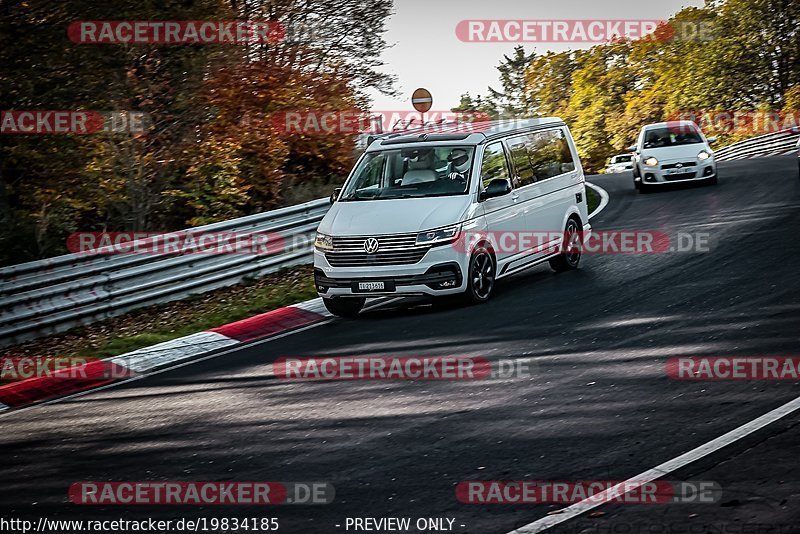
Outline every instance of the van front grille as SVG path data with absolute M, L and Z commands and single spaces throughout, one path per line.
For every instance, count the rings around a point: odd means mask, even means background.
M 340 253 L 332 252 L 326 253 L 326 257 L 330 265 L 334 267 L 345 267 L 389 265 L 408 265 L 418 263 L 424 256 L 428 249 L 426 248 L 414 249 L 416 250 L 378 252 L 374 254 L 368 254 L 365 252 L 359 252 Z
M 417 263 L 423 258 L 430 247 L 426 246 L 419 247 L 415 246 L 417 234 L 397 234 L 373 236 L 333 236 L 333 251 L 328 252 L 324 255 L 332 267 L 347 267 L 381 265 L 408 265 Z M 369 238 L 375 238 L 378 243 L 378 250 L 373 253 L 366 253 L 365 244 Z
M 416 243 L 417 233 L 412 234 L 401 234 L 370 236 L 333 236 L 333 247 L 335 252 L 347 252 L 356 251 L 363 252 L 366 240 L 372 237 L 378 241 L 379 246 L 379 250 L 405 249 L 414 247 Z

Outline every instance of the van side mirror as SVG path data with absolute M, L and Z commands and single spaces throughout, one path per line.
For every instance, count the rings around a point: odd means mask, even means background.
M 713 145 L 714 144 L 718 141 L 718 137 L 716 136 L 712 136 L 706 138 L 709 145 Z
M 342 188 L 335 188 L 331 194 L 329 200 L 331 205 L 332 204 L 338 199 L 338 198 L 342 190 Z
M 479 199 L 480 201 L 505 195 L 511 193 L 511 183 L 506 179 L 498 178 L 492 180 L 480 194 Z
M 637 148 L 637 145 L 632 145 L 628 147 L 626 147 L 626 151 L 631 153 L 636 152 Z

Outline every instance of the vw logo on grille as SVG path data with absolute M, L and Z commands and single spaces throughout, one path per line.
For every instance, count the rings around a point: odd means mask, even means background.
M 379 247 L 379 241 L 375 238 L 368 238 L 364 244 L 364 249 L 368 254 L 372 254 L 378 251 Z

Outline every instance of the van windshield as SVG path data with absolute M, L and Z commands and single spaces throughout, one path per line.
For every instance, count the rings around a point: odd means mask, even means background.
M 387 199 L 433 197 L 466 194 L 469 188 L 469 179 L 473 161 L 474 146 L 425 146 L 427 147 L 398 149 L 370 152 L 362 158 L 339 198 L 340 201 L 378 200 Z

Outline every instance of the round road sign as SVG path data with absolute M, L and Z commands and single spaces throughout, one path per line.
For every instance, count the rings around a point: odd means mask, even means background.
M 422 88 L 418 88 L 413 92 L 412 97 L 412 104 L 415 110 L 419 112 L 424 113 L 430 110 L 432 106 L 432 96 L 430 92 L 426 89 Z

